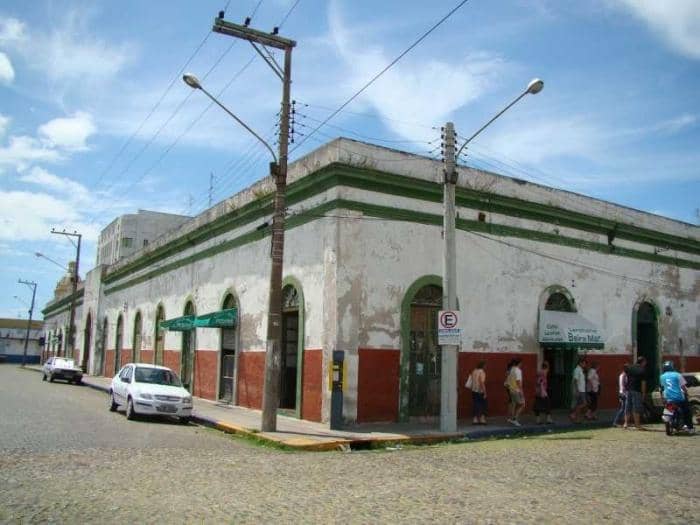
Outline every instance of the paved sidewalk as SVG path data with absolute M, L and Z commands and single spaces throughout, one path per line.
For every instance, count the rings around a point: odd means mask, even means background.
M 614 411 L 600 411 L 598 420 L 575 425 L 568 421 L 566 413 L 555 414 L 555 425 L 536 425 L 533 415 L 526 415 L 521 419 L 522 427 L 515 427 L 507 423 L 504 417 L 493 417 L 487 426 L 461 424 L 456 433 L 442 433 L 432 424 L 396 423 L 355 425 L 344 430 L 331 430 L 327 425 L 278 414 L 276 432 L 260 432 L 261 411 L 237 406 L 233 406 L 195 397 L 192 422 L 229 433 L 242 435 L 275 444 L 296 449 L 315 451 L 386 447 L 391 447 L 403 444 L 424 444 L 451 441 L 463 441 L 512 436 L 558 432 L 587 428 L 597 428 L 610 426 Z M 104 392 L 108 391 L 111 378 L 83 375 L 83 383 L 87 386 Z M 35 365 L 25 367 L 41 373 L 41 367 Z

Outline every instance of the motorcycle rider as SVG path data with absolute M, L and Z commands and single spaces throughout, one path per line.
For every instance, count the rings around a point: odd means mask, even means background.
M 685 380 L 681 374 L 675 371 L 673 361 L 665 361 L 663 364 L 663 372 L 660 377 L 660 387 L 663 398 L 667 401 L 678 405 L 684 420 L 684 428 L 690 433 L 694 433 L 692 415 L 687 398 L 687 389 Z

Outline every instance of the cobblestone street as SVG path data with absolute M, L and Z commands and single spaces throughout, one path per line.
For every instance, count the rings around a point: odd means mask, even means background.
M 4 523 L 194 523 L 326 522 L 375 523 L 397 522 L 480 523 L 565 522 L 572 523 L 685 523 L 697 521 L 700 453 L 700 437 L 667 437 L 658 425 L 645 432 L 606 429 L 517 439 L 375 451 L 314 453 L 276 451 L 201 427 L 151 420 L 128 422 L 122 413 L 109 413 L 104 395 L 91 389 L 59 383 L 43 383 L 39 375 L 5 364 L 0 369 L 0 521 Z

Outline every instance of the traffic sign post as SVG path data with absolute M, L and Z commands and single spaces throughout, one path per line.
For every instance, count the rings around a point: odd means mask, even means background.
M 460 312 L 455 310 L 442 310 L 438 312 L 438 345 L 452 345 L 459 346 L 461 339 L 461 331 L 459 315 Z

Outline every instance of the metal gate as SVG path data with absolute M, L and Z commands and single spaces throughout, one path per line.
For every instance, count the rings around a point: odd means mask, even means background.
M 235 353 L 227 353 L 222 356 L 220 395 L 221 400 L 231 403 L 233 400 L 234 376 L 235 372 Z

